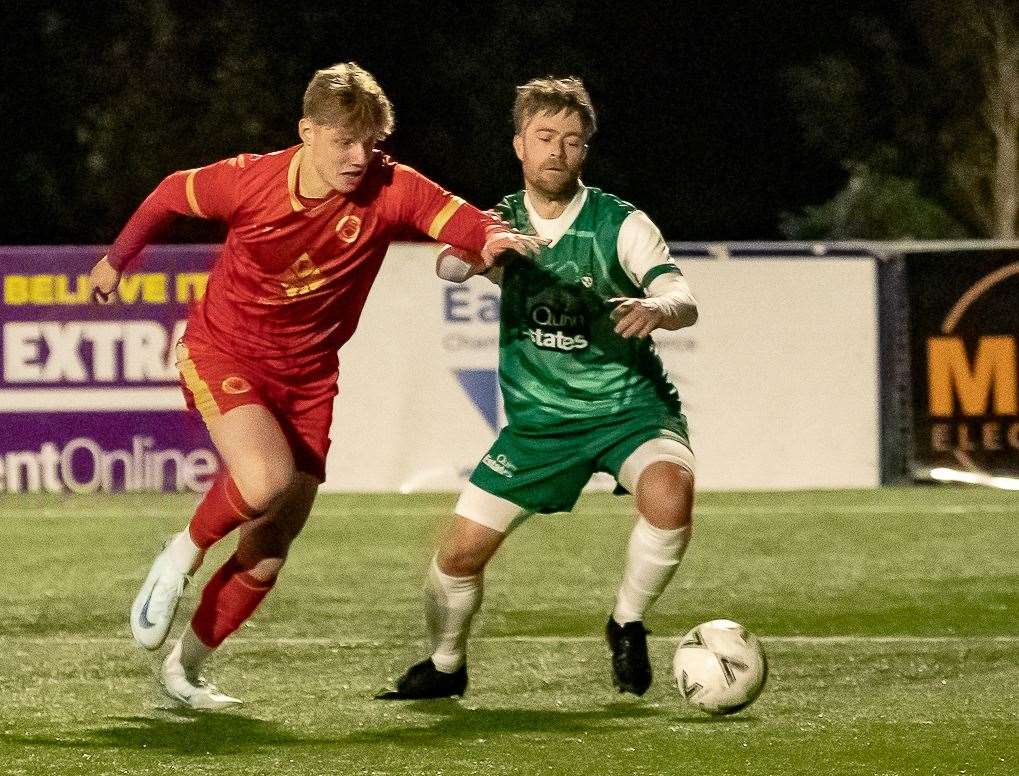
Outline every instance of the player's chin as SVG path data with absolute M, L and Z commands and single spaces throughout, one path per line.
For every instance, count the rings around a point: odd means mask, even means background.
M 576 178 L 570 174 L 564 171 L 546 170 L 542 176 L 545 187 L 550 194 L 559 195 L 567 192 L 576 187 Z
M 355 191 L 361 183 L 364 177 L 363 173 L 354 176 L 354 175 L 339 174 L 332 183 L 332 187 L 338 192 L 346 194 Z

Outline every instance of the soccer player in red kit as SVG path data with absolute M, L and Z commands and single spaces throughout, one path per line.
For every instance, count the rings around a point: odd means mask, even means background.
M 478 254 L 490 265 L 503 251 L 532 252 L 540 245 L 536 238 L 520 235 L 408 167 L 397 164 L 374 148 L 393 128 L 392 105 L 372 76 L 352 62 L 317 71 L 306 89 L 299 126 L 301 145 L 266 155 L 244 154 L 200 168 L 172 173 L 146 198 L 90 275 L 96 299 L 107 302 L 116 289 L 123 271 L 160 229 L 179 214 L 221 220 L 230 226 L 223 250 L 211 269 L 205 297 L 190 309 L 185 333 L 175 352 L 187 405 L 199 412 L 225 465 L 188 524 L 157 557 L 131 608 L 131 629 L 138 644 L 153 651 L 164 643 L 184 588 L 210 545 L 239 528 L 237 550 L 207 583 L 193 617 L 162 663 L 161 680 L 168 695 L 192 708 L 219 708 L 240 702 L 207 682 L 199 673 L 207 657 L 252 614 L 274 584 L 292 541 L 302 528 L 324 475 L 333 400 L 338 391 L 338 349 L 351 337 L 389 244 L 402 235 L 419 233 Z

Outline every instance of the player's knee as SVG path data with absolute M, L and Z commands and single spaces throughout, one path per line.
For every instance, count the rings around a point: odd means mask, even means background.
M 641 474 L 638 484 L 636 497 L 638 511 L 653 526 L 666 530 L 681 528 L 691 525 L 694 487 L 694 475 L 687 469 L 672 463 L 662 462 L 649 465 Z
M 440 549 L 437 560 L 440 571 L 448 576 L 460 577 L 475 576 L 482 573 L 490 556 L 483 548 L 466 546 L 455 546 Z
M 264 512 L 289 493 L 294 484 L 296 473 L 292 465 L 288 466 L 266 461 L 257 461 L 247 464 L 235 478 L 238 489 L 250 507 L 257 512 Z

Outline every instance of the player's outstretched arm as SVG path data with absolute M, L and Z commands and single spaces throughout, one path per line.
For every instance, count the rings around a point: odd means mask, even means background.
M 239 161 L 250 155 L 243 155 L 199 168 L 174 172 L 167 176 L 145 199 L 128 220 L 104 258 L 114 271 L 123 272 L 147 244 L 154 240 L 163 230 L 179 216 L 190 216 L 209 219 L 228 220 L 234 211 L 238 178 L 244 165 Z
M 396 223 L 411 226 L 435 240 L 447 243 L 462 251 L 461 258 L 470 261 L 480 261 L 481 270 L 494 266 L 504 253 L 512 252 L 524 255 L 536 255 L 547 241 L 535 236 L 521 234 L 489 212 L 483 212 L 461 198 L 451 194 L 412 168 L 397 164 L 394 176 L 391 217 Z

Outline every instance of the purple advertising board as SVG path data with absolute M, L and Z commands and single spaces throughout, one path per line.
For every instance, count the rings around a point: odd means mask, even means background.
M 103 250 L 86 246 L 0 247 L 3 301 L 0 340 L 0 411 L 5 429 L 0 442 L 0 492 L 64 492 L 85 493 L 146 490 L 202 491 L 220 466 L 203 425 L 186 411 L 174 359 L 174 346 L 183 331 L 188 305 L 204 294 L 208 268 L 218 246 L 150 246 L 132 272 L 123 278 L 115 304 L 98 306 L 89 299 L 88 273 Z

